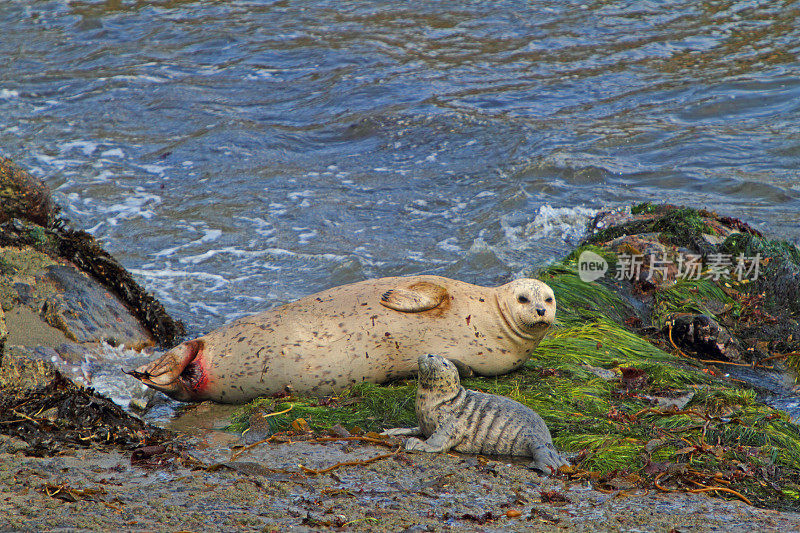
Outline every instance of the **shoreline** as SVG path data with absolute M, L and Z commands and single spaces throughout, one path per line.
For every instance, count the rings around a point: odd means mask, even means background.
M 336 398 L 267 398 L 242 407 L 233 417 L 232 434 L 217 431 L 231 415 L 208 403 L 184 408 L 181 424 L 213 422 L 211 428 L 167 432 L 146 424 L 102 398 L 63 379 L 58 369 L 79 368 L 89 379 L 104 356 L 103 346 L 169 344 L 163 335 L 177 327 L 149 294 L 121 304 L 109 289 L 98 288 L 98 265 L 59 241 L 58 229 L 17 218 L 24 210 L 0 220 L 3 231 L 0 297 L 6 320 L 0 321 L 0 401 L 7 408 L 0 423 L 0 511 L 7 520 L 4 531 L 56 530 L 224 530 L 232 528 L 285 531 L 349 530 L 392 531 L 635 530 L 662 531 L 783 531 L 800 528 L 800 514 L 749 506 L 737 498 L 757 496 L 761 505 L 798 509 L 800 432 L 781 413 L 760 403 L 752 392 L 725 378 L 710 358 L 725 358 L 728 364 L 756 365 L 773 352 L 796 350 L 792 301 L 760 299 L 747 283 L 728 291 L 712 283 L 679 284 L 669 269 L 654 282 L 647 271 L 623 284 L 604 279 L 589 283 L 578 280 L 577 252 L 589 250 L 607 259 L 630 250 L 667 252 L 681 246 L 701 246 L 707 254 L 727 245 L 774 251 L 765 278 L 797 295 L 795 251 L 757 236 L 740 222 L 706 212 L 645 204 L 622 216 L 606 212 L 604 226 L 570 256 L 538 273 L 558 294 L 560 323 L 521 370 L 506 376 L 468 379 L 465 386 L 507 395 L 536 409 L 545 418 L 558 446 L 574 455 L 574 469 L 555 478 L 544 478 L 514 462 L 461 455 L 392 453 L 380 460 L 313 475 L 305 470 L 387 454 L 387 449 L 358 442 L 317 442 L 337 423 L 363 427 L 367 431 L 396 426 L 409 412 L 410 382 L 355 388 Z M 288 404 L 293 410 L 250 432 L 293 441 L 241 449 L 237 439 L 260 416 L 283 411 Z M 693 329 L 712 324 L 705 337 L 682 333 L 677 318 L 687 316 Z M 25 191 L 31 178 L 13 171 L 14 184 Z M 109 330 L 106 322 L 127 325 Z M 58 254 L 69 249 L 72 262 Z M 789 368 L 799 362 L 785 356 Z

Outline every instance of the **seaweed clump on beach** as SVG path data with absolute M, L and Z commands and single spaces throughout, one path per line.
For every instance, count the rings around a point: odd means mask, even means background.
M 74 383 L 55 372 L 48 383 L 42 386 L 27 388 L 4 387 L 0 396 L 0 434 L 22 440 L 27 446 L 20 449 L 25 455 L 41 457 L 55 455 L 70 447 L 113 446 L 131 449 L 162 443 L 172 438 L 169 432 L 147 425 L 142 421 L 126 412 L 107 398 L 95 394 L 93 390 L 77 387 Z

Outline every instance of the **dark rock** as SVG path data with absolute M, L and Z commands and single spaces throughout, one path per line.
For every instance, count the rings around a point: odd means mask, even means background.
M 104 341 L 113 346 L 124 344 L 136 349 L 152 343 L 152 337 L 118 300 L 88 276 L 69 265 L 48 266 L 43 277 L 37 282 L 46 286 L 51 284 L 59 291 L 47 298 L 41 309 L 42 315 L 49 324 L 65 332 L 68 338 L 80 343 Z
M 740 345 L 731 335 L 728 330 L 710 316 L 706 315 L 679 315 L 673 319 L 667 327 L 672 328 L 671 335 L 672 339 L 682 350 L 692 352 L 703 359 L 725 360 L 739 363 L 744 362 Z
M 42 315 L 48 323 L 63 330 L 69 338 L 83 342 L 107 335 L 102 339 L 111 343 L 141 344 L 141 329 L 149 331 L 148 340 L 167 347 L 175 344 L 184 333 L 182 322 L 172 320 L 158 301 L 139 286 L 128 272 L 86 232 L 70 229 L 66 220 L 59 216 L 59 208 L 52 203 L 47 185 L 0 156 L 0 248 L 0 288 L 0 305 L 7 311 L 21 301 Z M 50 281 L 62 287 L 64 296 L 53 302 L 31 301 L 36 299 L 36 293 L 31 286 L 33 282 L 46 284 L 48 280 L 24 279 L 30 269 L 42 271 L 48 263 L 57 265 L 49 274 Z M 16 264 L 20 250 L 32 259 L 31 249 L 40 255 L 22 268 Z M 79 277 L 80 270 L 101 285 L 95 289 Z M 142 326 L 134 327 L 126 317 L 120 323 L 117 318 L 132 315 Z M 93 321 L 85 319 L 99 309 L 104 314 Z M 110 316 L 116 317 L 104 324 L 100 321 Z M 107 291 L 108 295 L 98 300 L 98 295 Z M 3 339 L 0 334 L 0 358 Z M 78 287 L 78 293 L 70 292 Z M 105 329 L 96 327 L 102 323 Z M 114 298 L 120 302 L 111 303 Z
M 95 343 L 106 342 L 112 345 L 124 344 L 137 349 L 154 344 L 154 339 L 120 301 L 92 278 L 79 270 L 72 264 L 63 260 L 56 261 L 30 247 L 16 248 L 0 248 L 0 256 L 7 268 L 1 282 L 12 289 L 14 296 L 11 303 L 16 302 L 9 315 L 6 324 L 10 331 L 8 342 L 12 344 L 58 346 L 69 340 L 81 343 Z M 63 335 L 53 334 L 51 327 L 59 330 Z
M 82 270 L 90 274 L 121 300 L 138 319 L 152 334 L 158 345 L 170 346 L 176 343 L 185 332 L 183 322 L 173 320 L 166 312 L 161 303 L 143 289 L 133 278 L 115 259 L 105 252 L 91 235 L 82 231 L 65 230 L 59 233 L 60 240 L 58 249 L 60 256 L 71 261 Z
M 0 202 L 2 206 L 0 210 L 0 223 L 16 218 L 28 220 L 46 228 L 52 226 L 57 216 L 57 211 L 51 202 L 49 191 L 46 185 L 12 163 L 9 159 L 0 157 Z

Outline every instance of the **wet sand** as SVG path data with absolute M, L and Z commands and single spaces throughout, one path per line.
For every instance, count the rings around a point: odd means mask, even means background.
M 800 514 L 758 509 L 739 501 L 713 498 L 703 494 L 679 494 L 637 490 L 605 493 L 594 490 L 584 483 L 540 476 L 523 465 L 452 454 L 399 454 L 369 464 L 342 467 L 325 474 L 304 475 L 297 464 L 319 470 L 343 461 L 361 460 L 391 452 L 385 448 L 353 442 L 262 444 L 229 461 L 239 436 L 213 431 L 191 438 L 189 458 L 168 460 L 165 466 L 144 468 L 131 465 L 131 452 L 81 449 L 46 458 L 26 457 L 22 452 L 26 445 L 18 440 L 0 435 L 0 531 L 110 530 L 133 531 L 374 531 L 731 531 L 791 531 L 800 529 Z M 543 503 L 543 492 L 565 497 L 566 502 Z M 209 470 L 191 467 L 199 464 L 220 465 Z

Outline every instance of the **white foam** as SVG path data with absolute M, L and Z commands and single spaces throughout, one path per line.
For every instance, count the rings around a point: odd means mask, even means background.
M 287 197 L 292 200 L 311 198 L 315 195 L 313 190 L 304 190 L 302 191 L 296 191 L 288 193 Z
M 150 208 L 162 203 L 162 197 L 145 191 L 144 187 L 134 187 L 134 194 L 128 196 L 121 202 L 113 204 L 109 206 L 98 206 L 98 210 L 108 216 L 106 220 L 110 225 L 115 226 L 122 220 L 130 220 L 138 217 L 149 219 L 153 217 L 156 213 Z
M 76 149 L 80 150 L 84 155 L 89 156 L 93 154 L 97 150 L 98 146 L 97 142 L 85 141 L 71 141 L 59 145 L 59 150 L 62 154 Z
M 151 164 L 149 165 L 142 165 L 141 168 L 150 173 L 162 176 L 164 175 L 166 170 L 170 168 L 169 166 Z
M 14 99 L 19 97 L 19 92 L 15 90 L 11 90 L 2 88 L 0 88 L 0 99 Z
M 198 264 L 203 262 L 221 253 L 224 253 L 228 250 L 222 249 L 224 250 L 210 250 L 204 253 L 180 258 L 178 262 L 185 264 Z
M 106 170 L 101 172 L 96 176 L 92 179 L 92 183 L 107 183 L 116 174 L 110 171 Z
M 199 300 L 193 303 L 193 307 L 204 310 L 208 313 L 218 317 L 223 316 L 225 313 L 220 310 L 220 306 L 212 306 L 207 304 Z
M 264 237 L 270 237 L 275 235 L 276 231 L 271 223 L 259 217 L 248 217 L 240 216 L 236 219 L 244 220 L 252 223 L 255 227 L 256 233 Z
M 91 203 L 91 199 L 81 199 L 78 193 L 70 193 L 63 196 L 67 200 L 66 204 L 69 209 L 73 212 L 78 214 L 82 216 L 87 216 L 91 215 L 91 212 L 80 208 L 79 204 L 87 205 L 87 204 Z M 105 223 L 102 220 L 98 225 Z
M 327 253 L 321 254 L 310 254 L 294 252 L 286 249 L 278 248 L 268 248 L 263 251 L 277 257 L 291 257 L 309 260 L 336 261 L 341 261 L 347 258 L 347 255 L 343 255 Z
M 106 150 L 100 153 L 101 157 L 115 157 L 124 158 L 125 156 L 124 152 L 119 148 L 116 148 L 112 149 Z
M 566 151 L 555 151 L 542 158 L 542 165 L 551 165 L 558 168 L 575 169 L 585 169 L 588 167 L 596 167 L 610 173 L 621 174 L 627 174 L 641 172 L 652 167 L 642 164 L 639 158 L 633 160 L 617 157 L 588 154 L 584 152 L 577 154 Z
M 455 237 L 451 237 L 437 243 L 437 246 L 441 249 L 447 252 L 456 253 L 463 253 L 463 249 L 456 244 L 457 238 Z
M 63 170 L 70 162 L 70 161 L 46 155 L 41 153 L 35 154 L 36 159 L 44 164 L 54 168 L 58 170 Z
M 525 226 L 523 234 L 528 238 L 537 240 L 544 238 L 560 238 L 567 242 L 575 242 L 583 238 L 589 220 L 597 214 L 598 210 L 580 206 L 567 208 L 555 208 L 545 203 L 538 210 L 534 220 Z
M 307 244 L 311 240 L 318 236 L 318 232 L 316 230 L 306 229 L 306 230 L 298 234 L 298 239 L 300 244 Z
M 180 258 L 179 262 L 183 264 L 198 264 L 206 261 L 218 255 L 225 254 L 232 255 L 235 257 L 244 257 L 248 258 L 261 257 L 270 254 L 265 250 L 243 250 L 232 247 L 226 247 L 220 249 L 210 250 L 200 254 Z M 258 267 L 270 270 L 280 270 L 280 267 L 263 264 Z
M 217 229 L 207 229 L 203 229 L 204 235 L 198 239 L 173 247 L 168 248 L 157 252 L 152 255 L 155 257 L 163 257 L 173 255 L 176 251 L 195 245 L 206 244 L 217 240 L 222 235 L 222 231 Z
M 410 206 L 406 206 L 405 209 L 410 215 L 415 215 L 424 218 L 429 218 L 434 217 L 441 214 L 439 214 L 427 211 L 420 210 Z
M 132 273 L 146 278 L 155 279 L 184 279 L 188 278 L 200 280 L 211 284 L 211 290 L 219 289 L 229 284 L 231 282 L 221 275 L 204 272 L 191 272 L 183 270 L 176 270 L 169 268 L 158 270 L 144 270 L 129 268 L 128 270 Z

